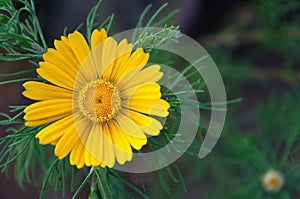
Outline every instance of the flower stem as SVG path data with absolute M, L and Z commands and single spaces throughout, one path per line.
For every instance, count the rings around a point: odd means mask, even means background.
M 96 174 L 98 181 L 99 188 L 103 199 L 107 199 L 108 197 L 106 191 L 104 187 L 103 179 L 101 177 L 100 169 L 97 169 L 96 172 Z

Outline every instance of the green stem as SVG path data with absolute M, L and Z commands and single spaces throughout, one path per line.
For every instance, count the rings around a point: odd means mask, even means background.
M 42 29 L 40 25 L 39 21 L 37 17 L 36 10 L 35 12 L 34 0 L 30 0 L 31 7 L 33 14 L 32 16 L 34 20 L 36 23 L 37 28 L 38 30 L 39 36 L 41 40 L 43 47 L 46 51 L 47 48 L 47 45 L 43 34 Z
M 72 199 L 76 199 L 79 195 L 82 190 L 91 178 L 94 175 L 95 171 L 93 168 L 92 166 L 92 168 L 87 176 L 81 184 L 73 196 Z
M 101 177 L 101 174 L 99 169 L 100 168 L 96 169 L 96 174 L 98 181 L 99 188 L 103 199 L 108 199 L 108 197 L 105 190 L 103 181 Z

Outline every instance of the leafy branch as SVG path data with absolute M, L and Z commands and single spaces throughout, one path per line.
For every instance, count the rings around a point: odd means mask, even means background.
M 0 10 L 5 14 L 0 14 L 0 60 L 13 61 L 26 59 L 33 58 L 40 58 L 47 48 L 47 45 L 38 19 L 36 13 L 33 0 L 18 0 L 17 2 L 21 3 L 23 7 L 19 9 L 16 9 L 11 0 L 3 0 L 0 4 Z M 25 13 L 29 16 L 23 21 L 21 21 L 20 14 Z

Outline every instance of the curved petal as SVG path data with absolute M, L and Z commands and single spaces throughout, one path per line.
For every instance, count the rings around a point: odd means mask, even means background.
M 146 83 L 131 89 L 129 89 L 125 92 L 122 92 L 122 87 L 120 90 L 121 95 L 123 99 L 128 99 L 132 100 L 145 99 L 152 100 L 159 99 L 161 98 L 160 85 L 156 83 L 152 82 L 148 82 L 150 83 Z
M 35 126 L 43 124 L 57 120 L 72 114 L 72 100 L 66 99 L 58 99 L 54 100 L 49 100 L 37 102 L 26 107 L 24 111 L 25 115 L 24 118 L 26 121 L 25 125 L 28 126 Z
M 70 164 L 73 165 L 77 165 L 75 166 L 79 169 L 83 167 L 85 163 L 85 148 L 83 144 L 82 144 L 80 140 L 74 147 L 71 152 L 70 157 Z
M 144 66 L 139 66 L 134 68 L 128 72 L 123 76 L 122 75 L 121 79 L 116 82 L 115 82 L 117 87 L 120 89 L 121 89 L 122 92 L 126 92 L 125 88 L 126 90 L 127 86 L 126 88 L 126 83 L 124 83 L 124 81 L 125 79 L 130 81 L 131 80 L 137 78 L 139 78 L 138 75 L 140 71 L 141 71 Z M 128 88 L 132 89 L 132 87 L 130 87 Z
M 114 145 L 116 159 L 120 164 L 124 164 L 126 161 L 130 161 L 132 158 L 132 150 L 129 143 L 124 134 L 118 126 L 114 121 L 111 121 L 109 124 L 110 131 L 112 136 L 112 138 Z
M 126 134 L 137 138 L 142 139 L 146 138 L 145 134 L 143 132 L 140 127 L 135 124 L 130 117 L 125 111 L 120 111 L 117 116 L 116 119 L 116 121 L 122 131 Z
M 25 83 L 24 82 L 23 86 L 25 89 L 25 90 L 22 94 L 26 97 L 33 100 L 42 100 L 61 99 L 72 99 L 72 97 L 73 93 L 69 90 L 63 88 L 40 82 L 34 81 L 29 81 Z
M 91 39 L 91 43 L 92 49 L 95 49 L 100 44 L 107 39 L 107 34 L 105 30 L 105 29 L 102 28 L 100 31 L 96 29 L 92 32 Z
M 68 155 L 75 145 L 79 143 L 80 141 L 79 137 L 76 131 L 76 129 L 74 123 L 66 130 L 66 131 L 63 136 L 59 139 L 58 143 L 56 144 L 54 152 L 56 156 L 60 159 L 62 159 Z
M 39 62 L 40 68 L 37 69 L 37 73 L 46 80 L 58 86 L 71 90 L 73 90 L 74 80 L 75 77 L 73 77 L 68 74 L 61 69 L 57 66 L 47 62 Z
M 131 136 L 127 134 L 125 134 L 126 139 L 127 139 L 130 144 L 134 149 L 139 150 L 147 143 L 147 138 L 142 139 Z
M 77 84 L 74 85 L 74 91 L 79 85 L 79 89 L 83 87 L 88 82 L 96 80 L 100 78 L 100 73 L 98 67 L 99 67 L 98 58 L 97 58 L 95 53 L 98 52 L 98 48 L 97 50 L 90 53 L 86 58 L 78 71 L 76 82 Z M 82 76 L 85 81 L 82 84 L 81 78 L 82 80 Z
M 77 31 L 76 31 L 73 33 L 68 35 L 68 39 L 70 46 L 76 57 L 79 63 L 82 64 L 87 57 L 90 53 L 90 49 L 85 39 L 81 33 Z
M 91 37 L 91 41 L 92 51 L 91 56 L 89 56 L 93 61 L 93 68 L 89 69 L 92 70 L 97 76 L 95 77 L 100 78 L 102 75 L 104 70 L 102 64 L 102 58 L 104 42 L 105 42 L 107 38 L 107 34 L 105 30 L 105 29 L 102 28 L 100 31 L 96 29 L 97 30 L 94 30 Z
M 42 144 L 47 144 L 52 143 L 56 141 L 64 134 L 66 129 L 74 122 L 73 120 L 73 116 L 71 115 L 66 117 L 65 117 L 62 119 L 53 123 L 46 127 L 41 130 L 35 137 L 39 139 L 39 143 Z
M 164 117 L 168 116 L 169 113 L 168 110 L 170 106 L 169 103 L 162 99 L 152 100 L 138 100 L 132 99 L 134 100 L 126 100 L 122 101 L 122 105 L 130 110 L 133 110 L 142 113 L 151 115 L 155 115 L 160 117 Z
M 163 74 L 164 73 L 160 72 L 160 66 L 158 65 L 152 65 L 140 71 L 136 71 L 139 72 L 133 75 L 135 76 L 132 76 L 133 72 L 136 72 L 132 70 L 127 73 L 118 83 L 119 88 L 122 88 L 122 92 L 126 92 L 131 89 L 142 84 L 148 83 L 151 82 L 156 82 L 160 80 L 162 78 Z
M 114 166 L 115 162 L 115 155 L 113 143 L 111 136 L 111 133 L 109 128 L 107 124 L 105 124 L 107 123 L 103 124 L 103 130 L 104 134 L 103 139 L 103 145 L 104 153 L 102 162 L 105 166 L 106 165 L 111 168 Z
M 78 74 L 78 71 L 81 66 L 72 49 L 67 38 L 63 36 L 62 35 L 61 40 L 55 40 L 54 43 L 55 47 L 59 53 L 60 54 L 67 60 L 69 64 L 68 65 L 69 69 L 67 70 L 72 70 L 75 75 L 74 76 L 74 80 L 75 78 L 77 83 L 81 83 L 82 85 L 86 82 L 88 82 L 88 79 L 84 76 L 82 74 Z M 58 65 L 61 67 L 67 67 L 64 65 Z M 54 58 L 53 62 L 56 63 L 56 61 Z
M 96 166 L 94 167 L 100 166 L 105 167 L 93 154 L 89 153 L 89 152 L 86 148 L 85 151 L 85 165 L 88 166 Z
M 159 135 L 161 129 L 163 128 L 160 122 L 157 120 L 153 118 L 143 114 L 133 111 L 129 111 L 130 116 L 133 121 L 138 125 L 140 126 L 143 131 L 147 134 L 152 136 L 156 136 Z
M 67 38 L 63 36 L 62 35 L 61 40 L 56 40 L 54 41 L 54 45 L 56 49 L 60 54 L 64 56 L 67 61 L 69 62 L 72 69 L 75 72 L 79 69 L 81 64 L 78 61 L 75 54 L 74 53 L 71 47 Z
M 103 132 L 101 127 L 98 123 L 94 123 L 89 133 L 86 143 L 84 144 L 86 148 L 85 157 L 85 161 L 88 166 L 92 165 L 94 166 L 98 166 L 102 160 L 103 158 L 103 154 L 105 150 L 103 147 Z
M 123 134 L 126 138 L 130 144 L 134 149 L 140 150 L 147 142 L 147 138 L 146 136 L 139 126 L 138 126 L 133 122 L 125 111 L 123 111 L 123 113 L 120 111 L 117 116 L 116 119 L 118 125 Z
M 128 73 L 128 72 L 137 67 L 143 68 L 148 61 L 149 57 L 149 53 L 145 53 L 143 49 L 142 48 L 138 48 L 133 54 L 131 54 L 129 58 L 123 63 L 120 66 L 117 74 L 114 75 L 116 75 L 115 80 L 116 82 L 114 83 L 118 83 L 120 79 Z
M 124 75 L 122 71 L 123 71 L 124 64 L 129 58 L 132 51 L 132 44 L 128 44 L 127 40 L 125 39 L 121 41 L 117 48 L 116 56 L 114 65 L 113 66 L 110 76 L 111 81 L 117 83 L 122 76 Z
M 102 66 L 104 71 L 103 72 L 102 77 L 109 79 L 113 69 L 115 60 L 116 60 L 117 48 L 117 43 L 112 37 L 108 37 L 104 42 L 103 44 L 102 59 Z
M 65 55 L 61 54 L 58 50 L 55 50 L 51 48 L 49 48 L 45 54 L 43 56 L 44 61 L 51 64 L 56 66 L 62 70 L 67 74 L 74 78 L 75 79 L 77 73 L 77 69 L 71 64 L 75 61 L 71 60 L 68 60 Z

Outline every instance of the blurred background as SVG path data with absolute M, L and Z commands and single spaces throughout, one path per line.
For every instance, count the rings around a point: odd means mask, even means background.
M 160 198 L 166 196 L 173 198 L 202 198 L 206 199 L 223 198 L 300 198 L 300 157 L 300 121 L 300 47 L 300 2 L 291 0 L 172 0 L 166 9 L 165 14 L 179 7 L 180 11 L 168 24 L 180 25 L 182 32 L 196 40 L 205 48 L 217 65 L 224 79 L 228 100 L 243 98 L 241 102 L 228 105 L 228 113 L 226 123 L 220 140 L 211 153 L 205 158 L 200 160 L 196 157 L 184 156 L 176 162 L 181 170 L 188 193 L 184 193 L 182 186 L 166 177 L 166 181 L 170 181 L 168 187 L 162 187 L 155 172 L 142 175 L 150 198 Z M 53 40 L 58 38 L 62 35 L 65 25 L 70 32 L 86 19 L 87 14 L 97 1 L 93 0 L 36 0 L 36 7 L 49 47 L 53 47 Z M 104 0 L 100 8 L 98 20 L 100 24 L 110 13 L 115 13 L 115 19 L 113 23 L 111 32 L 115 33 L 135 27 L 140 14 L 149 3 L 153 4 L 153 12 L 167 1 L 149 0 Z M 0 175 L 0 198 L 4 199 L 13 198 L 38 198 L 39 189 L 27 183 L 22 190 L 11 176 Z M 21 96 L 22 88 L 20 83 L 0 86 L 0 112 L 9 113 L 8 105 L 17 105 L 30 103 Z M 281 172 L 285 178 L 284 185 L 278 192 L 268 193 L 260 182 L 265 172 L 274 168 Z M 10 73 L 34 67 L 31 63 L 22 61 L 16 63 L 0 62 L 0 73 Z M 59 193 L 49 193 L 47 198 L 61 198 Z M 88 189 L 79 196 L 86 199 Z M 1 126 L 1 136 L 5 135 L 5 128 Z M 126 176 L 133 183 L 137 183 L 134 178 Z M 2 82 L 6 79 L 0 76 Z

